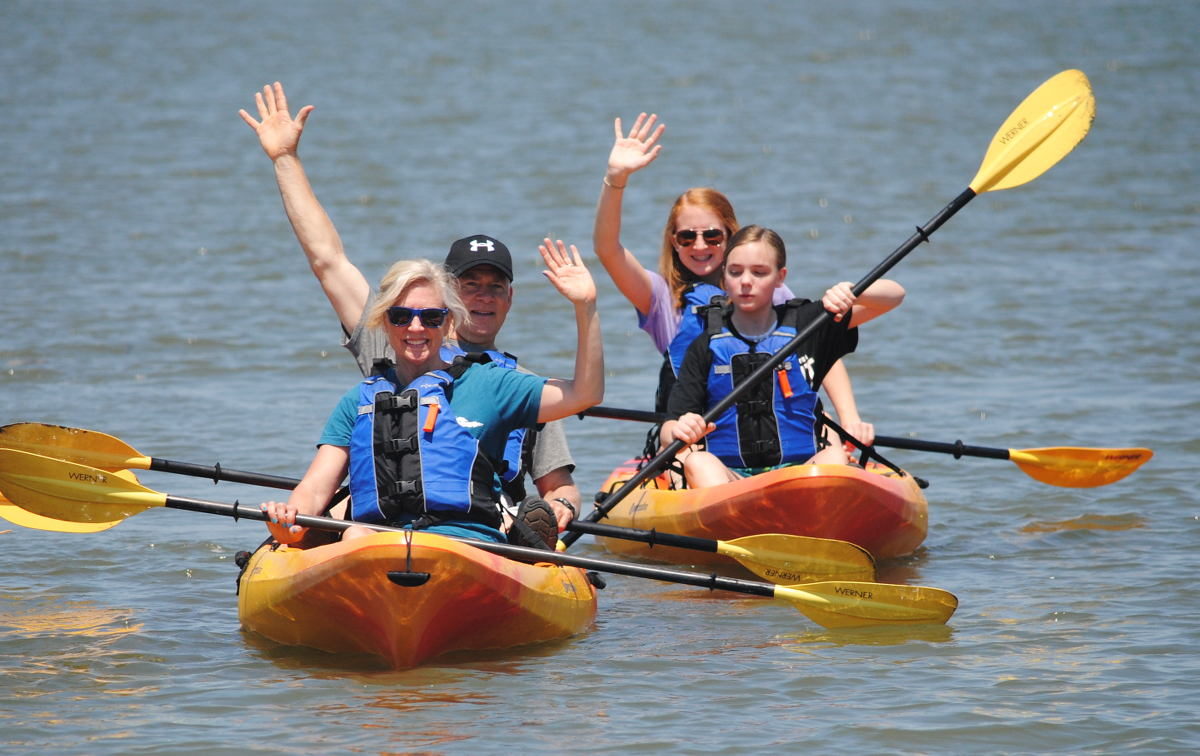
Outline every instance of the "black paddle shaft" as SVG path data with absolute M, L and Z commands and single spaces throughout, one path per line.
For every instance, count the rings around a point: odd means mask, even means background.
M 956 459 L 965 456 L 971 456 L 1006 460 L 1010 459 L 1010 451 L 1006 449 L 974 446 L 965 444 L 959 439 L 952 443 L 927 441 L 898 437 L 882 436 L 876 438 L 876 443 L 895 448 L 943 453 L 953 455 Z
M 301 481 L 298 479 L 225 468 L 218 463 L 212 466 L 155 458 L 151 458 L 149 470 L 202 478 L 211 478 L 215 484 L 220 481 L 241 483 L 285 490 L 294 490 Z M 348 486 L 343 486 L 331 497 L 331 504 L 341 501 L 349 494 Z
M 568 524 L 567 531 L 631 540 L 646 543 L 652 548 L 656 545 L 669 546 L 713 553 L 718 553 L 719 542 L 715 540 L 659 532 L 653 529 L 649 530 L 611 526 L 585 520 L 577 520 Z
M 479 549 L 512 559 L 529 563 L 545 562 L 614 574 L 651 579 L 717 590 L 723 590 L 770 598 L 775 596 L 775 585 L 761 582 L 719 576 L 588 557 L 514 545 L 442 535 L 448 539 L 468 544 Z M 258 507 L 229 503 L 208 501 L 167 495 L 163 507 L 265 522 L 269 516 Z M 317 516 L 297 515 L 296 524 L 307 527 L 341 532 L 360 523 Z M 403 528 L 371 524 L 366 526 L 379 531 L 412 532 Z
M 212 466 L 155 458 L 151 458 L 149 470 L 212 479 L 214 483 L 221 481 L 242 483 L 287 490 L 294 489 L 299 482 L 297 479 L 243 471 L 223 467 L 218 463 Z
M 914 234 L 852 287 L 856 298 L 923 242 L 927 242 L 930 235 L 977 195 L 969 186 L 922 227 L 918 226 Z M 800 330 L 790 341 L 709 410 L 703 417 L 705 423 L 711 423 L 739 400 L 747 390 L 767 376 L 791 355 L 810 334 L 832 315 L 827 310 Z M 600 520 L 627 496 L 644 482 L 659 473 L 686 444 L 676 439 L 619 488 L 607 496 L 604 501 L 590 512 L 586 519 L 593 522 Z M 580 537 L 579 530 L 564 534 L 562 541 L 568 546 Z

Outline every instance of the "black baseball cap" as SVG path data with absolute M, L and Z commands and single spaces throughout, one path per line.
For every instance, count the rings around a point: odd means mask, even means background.
M 513 276 L 512 260 L 508 249 L 503 243 L 492 237 L 484 235 L 472 235 L 453 242 L 444 264 L 453 276 L 457 277 L 474 267 L 481 265 L 492 265 L 499 270 L 512 282 Z

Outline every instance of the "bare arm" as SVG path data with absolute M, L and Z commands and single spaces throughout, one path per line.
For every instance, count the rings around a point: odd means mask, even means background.
M 596 306 L 596 290 L 594 282 L 574 245 L 568 250 L 561 240 L 556 244 L 547 238 L 538 248 L 548 268 L 544 273 L 554 286 L 574 305 L 577 328 L 577 344 L 574 376 L 572 380 L 550 379 L 543 386 L 538 422 L 545 422 L 565 417 L 597 404 L 603 399 L 604 385 L 603 345 Z
M 578 488 L 575 484 L 568 468 L 562 467 L 551 471 L 534 481 L 540 497 L 549 503 L 555 514 L 560 532 L 574 519 L 581 507 L 582 497 Z M 564 499 L 570 503 L 570 509 L 557 499 Z
M 620 242 L 623 191 L 631 175 L 655 160 L 663 147 L 657 143 L 666 125 L 653 129 L 658 116 L 641 113 L 626 138 L 623 134 L 620 117 L 614 121 L 615 138 L 602 187 L 594 224 L 593 241 L 596 254 L 619 290 L 642 315 L 648 314 L 652 299 L 650 279 L 645 268 Z
M 850 326 L 856 327 L 860 326 L 900 305 L 905 295 L 905 290 L 900 284 L 888 279 L 879 279 L 868 287 L 860 297 L 854 297 L 851 282 L 841 282 L 828 289 L 822 299 L 822 303 L 826 310 L 834 314 L 835 320 L 840 321 L 847 312 L 851 313 Z
M 273 161 L 277 183 L 288 219 L 316 277 L 346 332 L 352 332 L 359 321 L 370 294 L 370 285 L 362 274 L 348 259 L 334 224 L 317 199 L 298 155 L 298 144 L 306 122 L 314 106 L 306 106 L 299 111 L 295 119 L 291 119 L 282 85 L 277 82 L 264 87 L 255 97 L 260 120 L 256 120 L 244 110 L 239 111 L 240 116 L 257 134 L 264 152 Z
M 294 525 L 296 515 L 320 515 L 329 503 L 346 473 L 349 458 L 348 447 L 325 444 L 319 447 L 310 466 L 286 503 L 271 501 L 263 503 L 262 508 L 269 516 L 268 528 L 273 536 L 281 543 L 292 543 L 301 539 L 305 529 Z
M 869 445 L 874 442 L 874 428 L 872 424 L 863 422 L 858 412 L 850 378 L 843 359 L 839 359 L 829 370 L 821 383 L 836 413 L 838 423 L 857 440 Z

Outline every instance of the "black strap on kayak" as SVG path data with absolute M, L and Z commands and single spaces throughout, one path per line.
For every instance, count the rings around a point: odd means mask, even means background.
M 928 488 L 929 482 L 902 469 L 880 454 L 874 445 L 867 445 L 855 438 L 847 431 L 826 415 L 821 414 L 817 416 L 817 424 L 827 426 L 840 436 L 843 440 L 849 442 L 862 452 L 858 466 L 865 468 L 868 462 L 873 458 L 894 472 L 902 476 L 910 475 L 917 484 L 919 488 L 924 489 Z

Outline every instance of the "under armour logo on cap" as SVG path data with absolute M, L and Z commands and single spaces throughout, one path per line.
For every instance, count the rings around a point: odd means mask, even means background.
M 456 277 L 477 266 L 486 265 L 494 267 L 510 281 L 513 279 L 512 259 L 508 249 L 503 243 L 493 237 L 479 234 L 456 240 L 451 246 L 445 261 L 445 267 Z

